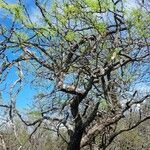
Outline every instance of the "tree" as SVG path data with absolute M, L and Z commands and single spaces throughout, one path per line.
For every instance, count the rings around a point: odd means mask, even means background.
M 91 149 L 96 146 L 99 149 L 105 149 L 112 143 L 115 138 L 123 132 L 131 130 L 150 118 L 148 114 L 146 116 L 138 109 L 134 110 L 139 116 L 139 118 L 123 129 L 118 130 L 117 125 L 119 121 L 128 116 L 129 112 L 132 111 L 134 105 L 143 103 L 149 99 L 150 95 L 143 91 L 140 93 L 137 89 L 137 83 L 143 83 L 146 89 L 149 80 L 148 76 L 149 58 L 149 28 L 148 24 L 150 19 L 148 13 L 147 8 L 143 3 L 135 8 L 130 8 L 121 0 L 74 0 L 56 1 L 52 2 L 48 0 L 44 1 L 34 0 L 32 6 L 37 12 L 36 21 L 31 15 L 31 11 L 24 1 L 20 0 L 14 4 L 9 4 L 4 0 L 0 0 L 0 7 L 5 16 L 1 19 L 0 32 L 0 54 L 1 58 L 0 79 L 2 87 L 9 82 L 8 78 L 12 72 L 17 78 L 14 83 L 6 87 L 9 88 L 10 104 L 2 103 L 0 106 L 9 112 L 7 116 L 13 124 L 14 118 L 19 117 L 26 126 L 34 126 L 35 128 L 31 134 L 31 136 L 35 133 L 40 126 L 54 131 L 66 142 L 68 150 Z M 18 94 L 20 93 L 27 80 L 30 81 L 34 87 L 43 90 L 35 96 L 36 103 L 32 111 L 27 113 L 34 116 L 34 121 L 28 120 L 17 110 L 16 103 Z M 65 137 L 61 134 L 61 130 L 65 130 L 67 134 Z

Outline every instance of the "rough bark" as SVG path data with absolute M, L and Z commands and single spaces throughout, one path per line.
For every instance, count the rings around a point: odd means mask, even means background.
M 70 136 L 70 141 L 68 145 L 67 150 L 80 150 L 80 144 L 82 137 L 84 129 L 83 129 L 81 125 L 80 125 L 76 127 L 73 134 Z

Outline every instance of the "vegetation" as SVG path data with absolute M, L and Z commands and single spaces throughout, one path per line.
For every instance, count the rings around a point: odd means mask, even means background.
M 112 149 L 135 149 L 139 150 L 143 149 L 148 150 L 150 143 L 149 127 L 148 126 L 150 117 L 149 104 L 150 97 L 148 89 L 150 81 L 149 76 L 150 51 L 149 48 L 149 27 L 150 19 L 147 2 L 137 2 L 135 8 L 127 5 L 128 1 L 120 0 L 57 0 L 53 1 L 49 0 L 32 0 L 30 6 L 23 0 L 17 0 L 14 4 L 10 3 L 6 0 L 0 0 L 0 11 L 2 15 L 0 19 L 0 89 L 1 95 L 0 99 L 1 121 L 0 146 L 5 150 L 18 150 L 22 149 L 43 150 L 65 150 L 90 150 L 95 149 L 99 150 Z M 18 107 L 18 103 L 26 95 L 34 95 L 30 102 L 30 106 L 23 111 Z

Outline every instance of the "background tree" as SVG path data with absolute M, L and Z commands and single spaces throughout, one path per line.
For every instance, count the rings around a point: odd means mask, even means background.
M 52 2 L 47 0 L 45 1 L 34 0 L 32 5 L 39 13 L 38 19 L 34 20 L 26 3 L 20 0 L 14 4 L 10 4 L 3 0 L 0 0 L 0 6 L 1 10 L 4 14 L 4 18 L 1 19 L 0 32 L 0 52 L 1 60 L 0 77 L 2 92 L 9 91 L 10 102 L 6 104 L 2 102 L 1 106 L 6 113 L 6 117 L 14 124 L 15 118 L 19 118 L 25 125 L 33 127 L 30 137 L 42 126 L 44 129 L 52 130 L 58 134 L 67 145 L 68 150 L 90 149 L 94 148 L 101 149 L 106 149 L 114 140 L 118 136 L 123 132 L 131 130 L 150 118 L 148 112 L 146 115 L 139 109 L 132 110 L 134 105 L 138 105 L 149 100 L 150 95 L 145 90 L 141 93 L 137 91 L 137 83 L 142 83 L 145 88 L 148 87 L 149 81 L 149 36 L 149 14 L 143 2 L 131 9 L 126 3 L 121 0 L 80 0 L 78 1 L 74 0 L 56 1 Z M 41 90 L 34 97 L 36 101 L 32 107 L 32 111 L 27 113 L 32 116 L 32 120 L 19 112 L 16 106 L 17 97 L 25 85 L 30 82 L 36 88 Z M 133 120 L 134 115 L 129 115 L 133 111 L 137 114 L 134 122 L 127 121 L 123 129 L 118 127 L 119 122 L 124 118 Z M 12 74 L 16 77 L 15 82 L 11 83 L 10 76 Z M 65 131 L 66 135 L 61 131 Z

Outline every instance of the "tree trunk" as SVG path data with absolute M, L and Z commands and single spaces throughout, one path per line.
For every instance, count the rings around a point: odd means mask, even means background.
M 82 137 L 83 133 L 83 129 L 80 127 L 76 128 L 78 127 L 76 127 L 73 134 L 70 136 L 70 141 L 68 145 L 67 150 L 80 150 L 80 144 Z

